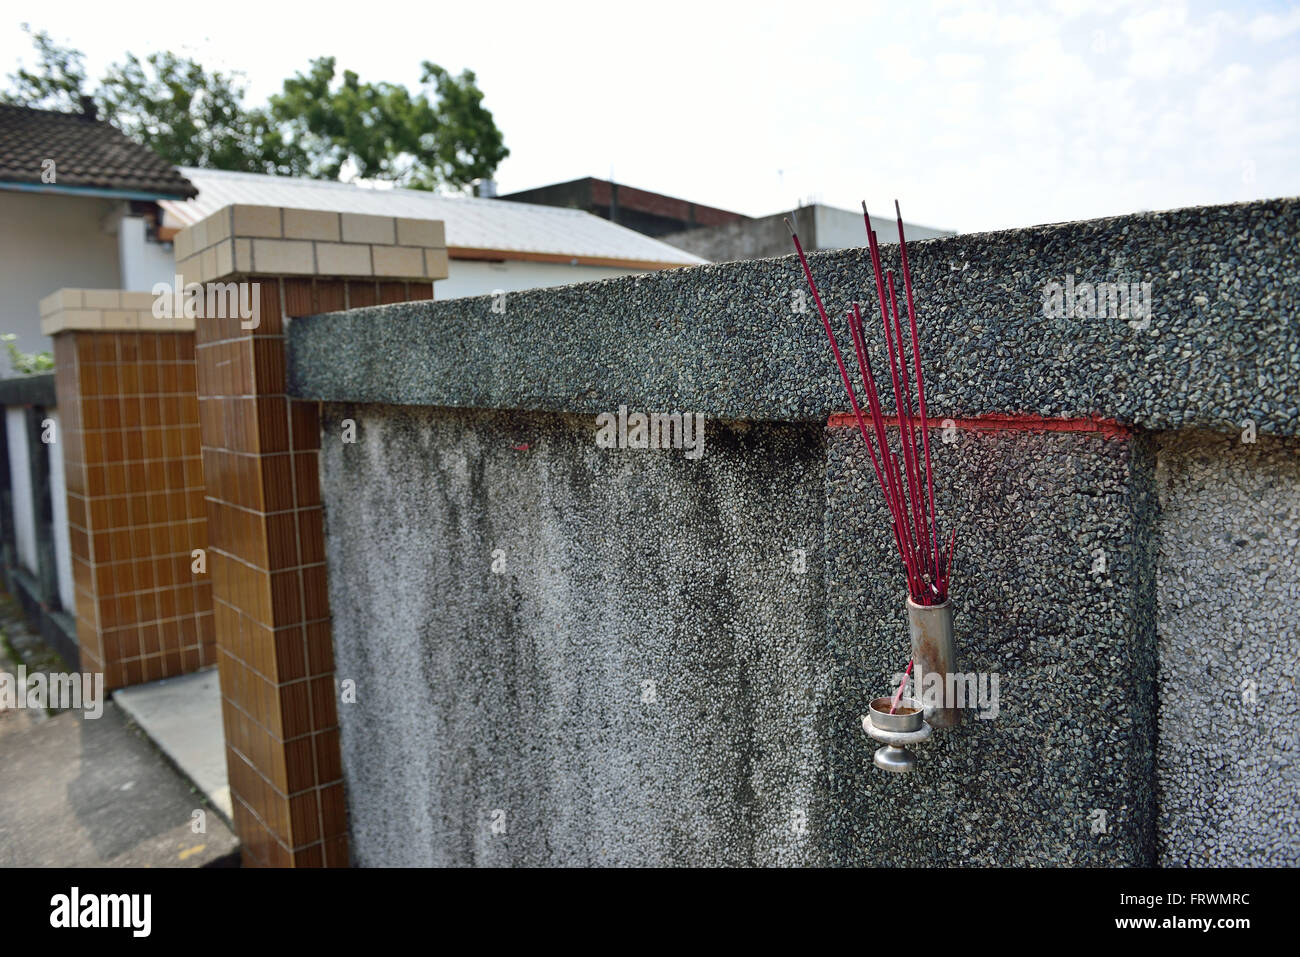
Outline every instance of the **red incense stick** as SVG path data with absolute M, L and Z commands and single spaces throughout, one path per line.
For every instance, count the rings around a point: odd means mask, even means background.
M 883 426 L 883 421 L 874 392 L 874 380 L 868 376 L 864 380 L 873 414 L 873 418 L 881 451 L 879 461 L 872 445 L 858 400 L 822 300 L 795 229 L 787 218 L 786 225 L 790 230 L 797 253 L 814 299 L 861 434 L 868 448 L 877 477 L 895 520 L 894 536 L 909 577 L 909 592 L 920 586 L 914 547 L 908 535 L 900 535 L 906 524 L 898 519 L 906 514 L 901 509 L 901 493 L 895 495 L 889 486 L 897 484 L 897 478 L 891 483 L 885 478 L 888 472 L 886 456 L 888 449 Z M 855 331 L 852 317 L 849 324 L 860 369 L 867 367 L 868 359 L 859 326 Z
M 905 294 L 913 347 L 925 461 L 925 470 L 928 489 L 930 533 L 934 551 L 934 565 L 937 585 L 939 570 L 939 546 L 930 445 L 930 434 L 925 396 L 916 312 L 914 307 L 911 277 L 900 207 L 895 199 L 896 214 Z
M 906 440 L 907 427 L 905 421 L 904 406 L 899 394 L 899 365 L 903 360 L 895 360 L 894 336 L 890 328 L 890 314 L 886 296 L 886 283 L 882 273 L 879 245 L 875 233 L 870 224 L 870 216 L 864 201 L 862 205 L 881 314 L 882 324 L 886 334 L 886 340 L 891 376 L 900 423 L 900 445 L 903 449 L 905 470 L 909 487 L 920 479 L 915 478 Z M 909 510 L 904 502 L 902 517 L 906 524 L 913 525 L 914 519 L 907 518 Z M 927 599 L 919 597 L 926 589 L 908 589 L 918 602 Z M 913 568 L 919 578 L 921 568 Z M 920 536 L 918 528 L 917 544 L 920 545 Z M 929 551 L 928 546 L 922 552 L 922 556 Z M 898 348 L 902 349 L 900 334 Z M 915 503 L 915 489 L 911 497 Z M 892 277 L 889 284 L 892 289 Z
M 924 576 L 930 550 L 926 538 L 920 493 L 921 483 L 915 437 L 912 419 L 912 406 L 905 351 L 892 271 L 888 271 L 887 278 L 890 304 L 893 323 L 893 333 L 897 335 L 896 344 L 898 369 L 902 392 L 898 413 L 900 420 L 900 440 L 905 464 L 912 519 L 916 533 L 916 542 L 921 549 L 921 571 Z
M 854 343 L 878 445 L 882 452 L 882 459 L 888 452 L 887 434 L 874 383 L 874 372 L 871 368 L 869 356 L 866 349 L 859 307 L 855 301 L 850 314 L 850 328 L 854 338 Z M 883 475 L 878 471 L 882 491 L 891 515 L 891 525 L 909 580 L 909 590 L 915 576 L 914 560 L 909 553 L 911 551 L 900 536 L 899 516 L 905 514 L 901 506 L 900 493 L 893 483 L 892 474 L 887 463 Z
M 909 659 L 905 674 L 892 700 L 889 714 L 894 714 L 897 707 L 901 700 L 902 695 L 913 668 L 913 660 Z
M 850 401 L 851 407 L 857 420 L 865 441 L 866 437 L 865 423 L 835 337 L 800 243 L 792 225 L 787 218 L 784 222 L 790 230 L 797 252 L 808 282 Z M 874 451 L 872 455 L 874 462 Z

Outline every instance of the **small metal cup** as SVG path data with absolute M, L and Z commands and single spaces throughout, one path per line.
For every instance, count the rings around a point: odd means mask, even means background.
M 928 738 L 930 731 L 921 702 L 915 699 L 902 699 L 899 703 L 899 711 L 889 714 L 893 697 L 880 697 L 871 702 L 868 715 L 864 720 L 864 728 L 870 736 L 886 744 L 874 753 L 873 761 L 875 766 L 883 770 L 898 773 L 910 772 L 915 767 L 916 757 L 905 745 Z M 898 713 L 905 710 L 911 713 Z
M 920 730 L 925 718 L 921 702 L 915 699 L 905 698 L 900 700 L 897 711 L 893 714 L 889 713 L 893 698 L 887 696 L 875 699 L 870 703 L 869 713 L 872 724 L 881 730 L 895 732 L 912 732 Z M 911 709 L 912 713 L 899 713 Z

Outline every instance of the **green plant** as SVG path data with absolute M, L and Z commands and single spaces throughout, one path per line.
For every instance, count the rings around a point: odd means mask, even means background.
M 23 353 L 15 346 L 16 334 L 9 333 L 0 335 L 0 339 L 4 344 L 7 350 L 11 366 L 18 375 L 31 375 L 51 371 L 54 367 L 54 360 L 52 354 L 48 352 Z

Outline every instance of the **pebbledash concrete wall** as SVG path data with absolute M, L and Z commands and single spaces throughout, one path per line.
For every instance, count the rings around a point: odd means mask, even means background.
M 1193 432 L 1162 435 L 1158 447 L 1156 487 L 1161 507 L 1158 598 L 1161 675 L 1159 769 L 1162 859 L 1174 865 L 1204 865 L 1219 862 L 1296 864 L 1300 857 L 1300 714 L 1296 688 L 1300 659 L 1300 439 L 1263 437 L 1255 444 L 1242 444 L 1237 437 Z
M 1274 200 L 955 237 L 909 245 L 925 358 L 941 523 L 959 530 L 954 598 L 959 669 L 999 676 L 997 716 L 974 718 L 918 746 L 918 772 L 894 777 L 875 770 L 860 716 L 907 660 L 904 599 L 871 467 L 846 409 L 816 313 L 795 311 L 803 279 L 793 256 L 508 295 L 503 314 L 491 297 L 375 307 L 296 320 L 289 327 L 290 393 L 323 402 L 321 472 L 352 856 L 357 864 L 764 864 L 1293 865 L 1300 863 L 1296 600 L 1300 591 L 1300 200 Z M 704 454 L 597 448 L 595 414 L 628 410 L 701 412 L 707 419 Z M 1151 321 L 1044 314 L 1044 288 L 1071 282 L 1151 282 Z M 828 305 L 872 296 L 870 265 L 862 249 L 811 257 Z M 877 324 L 867 335 L 877 370 L 886 367 Z
M 326 442 L 322 454 L 338 676 L 357 680 L 357 706 L 342 705 L 343 760 L 353 804 L 352 839 L 356 861 L 369 864 L 705 863 L 819 863 L 824 855 L 814 842 L 792 838 L 789 808 L 810 808 L 820 792 L 824 731 L 815 701 L 829 680 L 820 655 L 823 583 L 815 567 L 800 576 L 784 570 L 788 544 L 819 540 L 823 508 L 821 441 L 815 427 L 715 425 L 704 458 L 690 463 L 679 453 L 645 457 L 596 449 L 588 417 L 330 405 L 322 434 L 340 434 L 344 418 L 357 422 L 359 443 Z M 371 814 L 371 800 L 393 802 L 384 814 Z

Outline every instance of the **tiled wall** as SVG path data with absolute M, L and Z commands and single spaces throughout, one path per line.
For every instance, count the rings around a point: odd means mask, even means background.
M 291 400 L 286 395 L 283 317 L 333 311 L 353 306 L 433 297 L 431 282 L 388 282 L 256 277 L 260 285 L 260 323 L 255 330 L 242 330 L 239 319 L 201 319 L 196 326 L 204 469 L 208 486 L 208 512 L 225 738 L 235 821 L 247 864 L 269 866 L 345 866 L 348 862 L 346 808 L 342 777 L 318 467 L 320 436 L 317 403 Z
M 285 318 L 434 296 L 432 282 L 448 275 L 445 236 L 441 222 L 239 205 L 224 208 L 176 235 L 177 269 L 185 283 L 258 284 L 256 321 L 246 329 L 239 318 L 200 317 L 195 325 L 203 467 L 206 481 L 218 662 L 231 797 L 246 866 L 346 866 L 349 862 L 346 803 L 342 777 L 318 462 L 321 437 L 318 403 L 290 400 L 286 387 Z
M 88 667 L 103 667 L 112 686 L 153 679 L 215 663 L 219 670 L 230 789 L 245 864 L 267 866 L 348 865 L 347 816 L 342 777 L 318 467 L 319 405 L 287 398 L 283 318 L 433 297 L 433 281 L 448 275 L 444 233 L 441 222 L 236 205 L 221 210 L 176 236 L 177 269 L 183 283 L 258 283 L 257 326 L 246 330 L 238 317 L 154 317 L 151 296 L 65 289 L 41 302 L 43 331 L 56 337 L 57 391 L 65 416 L 67 479 L 79 631 Z M 190 574 L 191 550 L 206 548 L 207 578 Z
M 55 334 L 56 384 L 61 417 L 70 543 L 75 587 L 77 630 L 84 669 L 103 672 L 110 689 L 193 671 L 216 662 L 211 577 L 193 572 L 193 550 L 207 547 L 207 524 L 192 332 L 93 331 L 66 329 Z

